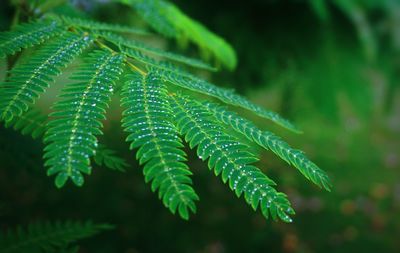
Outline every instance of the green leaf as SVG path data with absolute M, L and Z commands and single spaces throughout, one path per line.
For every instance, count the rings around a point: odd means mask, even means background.
M 30 104 L 34 103 L 41 93 L 44 93 L 50 82 L 53 82 L 53 77 L 61 73 L 61 68 L 67 65 L 87 47 L 92 42 L 92 38 L 85 34 L 77 35 L 67 32 L 51 43 L 46 45 L 41 49 L 37 50 L 36 54 L 28 61 L 14 68 L 11 72 L 11 76 L 8 81 L 2 84 L 0 91 L 0 117 L 6 121 L 12 120 L 14 116 L 19 116 L 24 112 L 28 110 Z
M 13 54 L 21 49 L 31 47 L 35 45 L 39 45 L 51 37 L 58 35 L 63 31 L 62 27 L 56 22 L 36 21 L 38 22 L 26 23 L 16 26 L 14 30 L 0 33 L 0 58 Z
M 95 224 L 89 221 L 83 223 L 70 221 L 62 222 L 38 222 L 32 223 L 25 229 L 18 227 L 5 233 L 0 233 L 0 252 L 5 253 L 14 253 L 26 252 L 36 250 L 41 250 L 49 252 L 53 252 L 58 249 L 66 246 L 79 240 L 95 235 L 104 230 L 108 230 L 113 228 L 113 226 L 106 224 Z
M 202 103 L 206 109 L 214 114 L 214 115 L 219 121 L 232 127 L 236 131 L 242 134 L 250 140 L 255 142 L 266 149 L 270 150 L 285 161 L 298 169 L 305 177 L 313 182 L 320 187 L 330 191 L 331 187 L 331 183 L 326 173 L 315 164 L 308 159 L 302 151 L 292 148 L 284 141 L 279 137 L 268 131 L 262 131 L 255 126 L 252 122 L 244 118 L 233 112 L 227 110 L 223 107 L 213 103 L 207 102 Z
M 101 129 L 102 125 L 101 120 L 105 120 L 105 114 L 110 98 L 113 93 L 115 83 L 118 79 L 122 72 L 124 56 L 104 51 L 96 51 L 89 55 L 86 63 L 70 78 L 78 81 L 67 85 L 63 90 L 60 96 L 62 100 L 56 103 L 53 108 L 55 111 L 50 115 L 57 118 L 52 120 L 48 124 L 49 128 L 45 135 L 44 140 L 46 144 L 44 157 L 46 160 L 45 165 L 49 167 L 47 174 L 52 175 L 57 174 L 56 181 L 56 186 L 60 188 L 66 183 L 67 179 L 71 179 L 75 185 L 80 186 L 85 182 L 82 173 L 87 174 L 91 174 L 90 158 L 94 155 L 98 144 L 97 135 L 102 134 Z
M 128 134 L 127 141 L 131 142 L 130 149 L 139 148 L 136 156 L 140 163 L 144 164 L 144 173 L 146 182 L 152 181 L 151 187 L 153 191 L 159 190 L 159 198 L 163 200 L 164 205 L 170 209 L 173 214 L 178 210 L 181 217 L 185 219 L 189 219 L 189 210 L 195 213 L 196 209 L 194 201 L 198 200 L 198 196 L 191 186 L 192 182 L 189 176 L 192 174 L 184 162 L 186 161 L 185 154 L 182 150 L 183 145 L 178 135 L 177 130 L 171 121 L 173 117 L 170 105 L 168 103 L 168 97 L 166 87 L 157 73 L 149 72 L 146 77 L 138 74 L 130 75 L 123 89 L 121 103 L 126 109 L 123 113 L 123 126 Z
M 241 143 L 233 137 L 227 134 L 219 123 L 213 119 L 212 115 L 206 110 L 198 102 L 178 94 L 169 98 L 174 109 L 174 114 L 177 126 L 181 134 L 184 135 L 191 148 L 197 147 L 197 154 L 200 159 L 204 160 L 208 160 L 208 167 L 213 170 L 216 175 L 221 175 L 222 179 L 224 183 L 228 182 L 230 187 L 236 194 L 239 198 L 243 193 L 247 203 L 252 206 L 255 211 L 259 205 L 263 215 L 267 218 L 271 216 L 274 219 L 279 218 L 287 223 L 292 221 L 288 214 L 295 214 L 285 194 L 278 192 L 272 187 L 275 183 L 256 167 L 252 164 L 258 160 L 254 155 L 247 151 L 247 146 Z
M 198 22 L 190 18 L 186 15 L 177 7 L 168 1 L 160 0 L 118 0 L 136 9 L 139 15 L 154 29 L 158 32 L 168 37 L 173 37 L 182 41 L 187 40 L 191 41 L 200 47 L 206 54 L 210 54 L 218 61 L 225 65 L 228 69 L 233 70 L 237 64 L 237 60 L 235 52 L 231 46 L 223 39 L 210 31 L 204 26 Z
M 151 47 L 141 43 L 141 42 L 130 39 L 130 40 L 124 38 L 115 34 L 102 32 L 98 34 L 106 40 L 111 42 L 118 46 L 122 47 L 122 51 L 124 51 L 124 47 L 128 48 L 132 50 L 137 51 L 164 58 L 193 67 L 207 70 L 211 71 L 215 71 L 216 69 L 208 64 L 200 60 L 191 58 L 181 55 L 166 51 L 157 48 Z
M 136 157 L 144 168 L 145 182 L 151 182 L 152 191 L 156 191 L 165 206 L 173 213 L 178 212 L 183 219 L 189 219 L 190 213 L 196 213 L 196 202 L 199 198 L 192 187 L 191 172 L 186 164 L 186 156 L 180 134 L 190 146 L 197 149 L 197 154 L 203 161 L 208 160 L 208 167 L 226 183 L 239 198 L 243 194 L 246 202 L 255 210 L 259 207 L 263 216 L 290 222 L 294 212 L 286 195 L 274 189 L 275 183 L 253 164 L 258 161 L 251 148 L 240 141 L 246 138 L 275 153 L 281 158 L 294 166 L 306 177 L 316 184 L 329 190 L 331 186 L 327 175 L 314 164 L 300 151 L 292 148 L 285 142 L 270 132 L 260 130 L 251 122 L 217 105 L 180 95 L 180 90 L 189 90 L 214 97 L 227 104 L 243 108 L 293 131 L 299 132 L 291 123 L 274 112 L 269 111 L 253 103 L 231 90 L 221 88 L 198 78 L 176 66 L 175 62 L 198 68 L 211 69 L 208 65 L 199 61 L 154 48 L 133 40 L 126 39 L 110 32 L 129 33 L 128 28 L 76 19 L 53 17 L 53 22 L 39 21 L 43 26 L 28 24 L 17 27 L 16 31 L 0 34 L 0 41 L 3 48 L 2 54 L 9 54 L 26 47 L 40 44 L 55 34 L 59 35 L 33 52 L 33 56 L 27 54 L 21 64 L 12 69 L 6 81 L 0 84 L 0 119 L 7 126 L 36 138 L 44 136 L 45 148 L 44 156 L 48 175 L 55 175 L 55 185 L 61 189 L 70 178 L 74 184 L 80 186 L 84 184 L 84 174 L 91 174 L 91 158 L 97 163 L 115 170 L 123 170 L 127 164 L 111 150 L 98 144 L 98 135 L 102 134 L 102 125 L 111 96 L 117 89 L 122 88 L 121 105 L 125 107 L 122 123 L 131 149 L 137 149 Z M 220 46 L 199 25 L 182 14 L 176 7 L 162 0 L 117 0 L 141 5 L 144 10 L 161 17 L 158 21 L 173 24 L 174 35 L 180 38 L 202 36 L 200 43 L 211 43 L 214 50 Z M 66 85 L 61 91 L 60 100 L 55 103 L 50 121 L 31 106 L 47 88 L 55 76 L 92 44 L 102 49 L 89 54 L 85 61 L 72 75 L 73 82 Z M 127 75 L 127 81 L 117 84 L 125 63 L 137 74 Z M 73 249 L 66 244 L 56 250 Z M 56 28 L 40 29 L 55 23 Z M 189 35 L 185 29 L 193 30 Z M 30 30 L 38 32 L 37 37 Z M 171 22 L 171 13 L 175 15 Z M 232 128 L 236 131 L 228 132 Z
M 115 151 L 106 147 L 106 146 L 99 144 L 96 150 L 95 155 L 93 159 L 96 164 L 100 166 L 104 166 L 112 170 L 123 172 L 127 169 L 129 165 L 124 159 L 117 156 Z
M 146 1 L 142 0 L 119 0 L 120 2 L 128 5 L 131 7 L 135 8 L 137 12 L 153 29 L 162 34 L 168 37 L 175 37 L 177 33 L 176 27 L 168 20 L 166 8 L 167 4 L 165 1 L 151 0 Z
M 165 67 L 164 70 L 160 70 L 162 77 L 167 81 L 178 86 L 191 90 L 214 97 L 228 104 L 244 108 L 256 114 L 261 117 L 268 119 L 281 126 L 287 129 L 297 133 L 301 132 L 293 124 L 276 113 L 265 109 L 251 102 L 244 97 L 237 94 L 232 90 L 225 89 L 212 84 L 177 69 L 173 70 L 167 70 Z
M 122 33 L 138 35 L 150 35 L 150 33 L 149 32 L 144 30 L 126 26 L 115 24 L 111 24 L 93 21 L 93 20 L 84 19 L 73 17 L 64 16 L 58 17 L 54 17 L 55 18 L 62 21 L 63 22 L 67 25 L 71 26 L 85 29 L 90 30 L 106 31 L 111 32 Z

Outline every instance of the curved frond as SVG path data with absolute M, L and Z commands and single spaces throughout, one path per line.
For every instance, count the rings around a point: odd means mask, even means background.
M 167 15 L 169 21 L 179 30 L 179 34 L 176 38 L 183 40 L 187 39 L 191 41 L 198 46 L 202 50 L 204 55 L 208 58 L 208 54 L 212 56 L 219 62 L 220 62 L 230 70 L 234 70 L 237 65 L 237 58 L 236 53 L 231 45 L 222 38 L 209 30 L 202 24 L 192 19 L 185 14 L 176 6 L 168 2 Z
M 63 31 L 62 27 L 58 25 L 58 23 L 54 21 L 52 22 L 39 21 L 37 22 L 27 23 L 16 26 L 14 30 L 9 31 L 0 33 L 0 58 L 13 54 L 21 49 L 31 47 L 42 43 L 46 40 L 59 34 Z
M 35 55 L 28 61 L 14 68 L 11 72 L 11 76 L 0 88 L 0 117 L 6 121 L 10 121 L 15 116 L 19 116 L 24 112 L 28 110 L 30 104 L 34 103 L 39 96 L 49 85 L 49 83 L 53 81 L 53 77 L 61 73 L 60 69 L 68 64 L 86 48 L 92 42 L 92 38 L 86 34 L 78 35 L 67 32 L 48 45 L 37 51 Z
M 156 31 L 168 37 L 175 37 L 177 33 L 177 29 L 174 26 L 168 19 L 165 14 L 166 10 L 166 4 L 164 1 L 154 0 L 119 0 L 119 1 L 128 5 L 135 8 L 138 14 Z
M 281 126 L 292 131 L 296 132 L 300 132 L 293 124 L 276 113 L 265 109 L 251 102 L 244 97 L 236 93 L 232 90 L 225 89 L 214 85 L 206 81 L 197 78 L 181 71 L 171 71 L 165 70 L 161 72 L 164 79 L 167 81 L 184 88 L 191 90 L 214 97 L 220 100 L 225 103 L 243 108 L 251 111 L 261 117 L 268 119 Z
M 218 120 L 232 127 L 233 129 L 242 134 L 247 138 L 255 142 L 266 149 L 271 151 L 288 163 L 292 165 L 300 171 L 305 177 L 313 182 L 320 187 L 330 191 L 331 187 L 330 181 L 325 171 L 321 170 L 318 166 L 308 159 L 302 151 L 292 148 L 284 141 L 279 137 L 268 131 L 263 131 L 259 129 L 250 121 L 233 112 L 227 110 L 223 107 L 213 103 L 206 102 L 202 104 L 212 113 L 213 113 Z
M 274 220 L 278 217 L 286 222 L 292 222 L 288 214 L 295 214 L 285 194 L 276 191 L 273 187 L 275 183 L 256 167 L 252 164 L 258 160 L 254 155 L 247 151 L 247 147 L 239 142 L 233 137 L 225 133 L 221 125 L 212 118 L 212 114 L 206 110 L 197 102 L 183 96 L 177 95 L 171 97 L 172 106 L 175 110 L 175 118 L 176 124 L 181 134 L 184 135 L 191 148 L 197 147 L 197 156 L 203 160 L 208 160 L 208 165 L 210 169 L 214 169 L 214 173 L 217 175 L 221 174 L 224 183 L 229 182 L 229 186 L 236 194 L 239 198 L 243 193 L 247 203 L 256 210 L 259 205 L 263 214 L 267 219 L 270 215 Z
M 168 1 L 160 0 L 118 0 L 121 2 L 127 4 L 137 10 L 138 14 L 154 29 L 158 32 L 168 37 L 173 37 L 181 41 L 185 41 L 188 40 L 194 43 L 202 49 L 205 55 L 211 55 L 218 61 L 225 65 L 228 69 L 233 70 L 237 64 L 237 58 L 234 49 L 223 39 L 207 29 L 206 27 L 186 15 L 177 7 Z
M 113 226 L 106 224 L 95 224 L 89 221 L 83 223 L 81 222 L 76 222 L 69 221 L 65 222 L 40 222 L 32 223 L 25 229 L 18 227 L 14 230 L 10 230 L 6 233 L 0 233 L 0 252 L 5 253 L 12 253 L 29 252 L 35 250 L 35 252 L 41 252 L 41 250 L 49 252 L 53 252 L 60 247 L 64 247 L 79 240 L 95 235 L 104 230 L 108 230 L 113 228 Z
M 110 33 L 103 33 L 98 34 L 106 40 L 111 42 L 118 46 L 126 47 L 136 51 L 137 50 L 141 52 L 164 58 L 193 67 L 207 70 L 211 71 L 215 71 L 216 69 L 208 64 L 200 60 L 192 58 L 166 51 L 156 48 L 148 46 L 138 41 L 130 39 L 126 39 L 118 35 Z
M 102 124 L 100 121 L 105 119 L 105 113 L 113 91 L 115 82 L 119 77 L 122 72 L 123 62 L 124 57 L 119 54 L 115 54 L 105 51 L 96 51 L 90 55 L 87 63 L 82 66 L 80 70 L 70 78 L 74 80 L 79 80 L 78 82 L 69 84 L 63 89 L 61 96 L 62 100 L 56 103 L 54 107 L 56 111 L 50 115 L 57 118 L 49 122 L 49 128 L 45 136 L 44 140 L 46 144 L 44 157 L 46 160 L 45 165 L 50 167 L 47 174 L 52 175 L 57 174 L 55 181 L 56 186 L 60 188 L 64 185 L 69 178 L 78 186 L 83 185 L 84 181 L 82 173 L 91 174 L 90 157 L 94 155 L 97 145 L 97 140 L 96 135 L 102 134 L 101 130 Z
M 192 181 L 189 176 L 192 174 L 185 163 L 186 159 L 182 144 L 175 127 L 171 121 L 172 117 L 171 109 L 168 103 L 166 88 L 158 74 L 150 72 L 147 76 L 143 77 L 138 74 L 130 75 L 123 89 L 121 103 L 126 109 L 123 114 L 123 126 L 129 134 L 126 140 L 131 142 L 130 149 L 139 148 L 136 156 L 140 163 L 144 164 L 144 173 L 146 182 L 152 181 L 151 187 L 153 191 L 159 189 L 159 197 L 162 198 L 164 205 L 170 209 L 173 214 L 177 209 L 181 217 L 185 219 L 189 219 L 189 210 L 195 213 L 196 209 L 194 201 L 199 199 L 191 185 Z

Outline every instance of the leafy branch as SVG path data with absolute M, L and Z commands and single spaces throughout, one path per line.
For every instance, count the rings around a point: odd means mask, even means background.
M 186 154 L 183 149 L 184 143 L 197 150 L 198 157 L 204 161 L 208 160 L 207 165 L 239 197 L 243 195 L 246 202 L 255 210 L 259 208 L 264 216 L 291 222 L 294 211 L 286 195 L 275 189 L 276 183 L 254 164 L 258 161 L 258 157 L 225 126 L 229 126 L 253 143 L 271 151 L 296 168 L 308 179 L 320 187 L 330 190 L 331 184 L 325 172 L 307 158 L 303 152 L 292 148 L 279 137 L 268 131 L 261 131 L 250 121 L 224 107 L 198 99 L 195 93 L 218 99 L 220 103 L 242 108 L 294 132 L 300 132 L 293 124 L 276 113 L 263 108 L 230 90 L 221 88 L 197 77 L 184 69 L 189 67 L 213 71 L 217 69 L 202 61 L 148 46 L 139 39 L 128 39 L 125 34 L 148 36 L 147 32 L 134 28 L 63 16 L 50 13 L 33 22 L 16 26 L 14 30 L 0 33 L 0 57 L 13 54 L 27 48 L 33 48 L 34 53 L 10 71 L 10 75 L 0 87 L 0 118 L 5 124 L 35 138 L 42 137 L 45 145 L 44 151 L 45 165 L 49 176 L 55 175 L 55 185 L 61 189 L 69 179 L 78 187 L 84 184 L 85 176 L 92 173 L 91 161 L 121 171 L 127 166 L 124 161 L 115 156 L 114 152 L 99 144 L 98 136 L 102 134 L 103 123 L 112 95 L 121 95 L 120 105 L 125 109 L 122 114 L 122 126 L 128 135 L 126 139 L 130 144 L 130 149 L 136 149 L 136 158 L 143 167 L 144 177 L 171 213 L 178 213 L 184 219 L 189 219 L 190 213 L 196 213 L 196 202 L 199 198 L 194 189 L 189 167 L 186 163 Z M 214 54 L 216 58 L 224 59 L 224 64 L 232 69 L 236 63 L 226 46 L 224 42 L 199 24 L 191 20 L 172 4 L 161 0 L 145 1 L 123 1 L 134 6 L 144 18 L 155 22 L 155 15 L 161 15 L 153 27 L 166 35 L 181 38 L 176 34 L 182 34 Z M 84 62 L 73 72 L 68 83 L 62 88 L 58 99 L 52 107 L 53 112 L 46 117 L 36 112 L 33 105 L 54 81 L 55 76 L 62 74 L 64 69 L 80 57 Z M 175 15 L 182 23 L 172 20 L 170 15 Z M 210 47 L 209 43 L 215 43 L 217 47 Z

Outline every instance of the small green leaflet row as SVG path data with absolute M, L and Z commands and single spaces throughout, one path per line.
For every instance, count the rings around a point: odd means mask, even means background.
M 61 69 L 67 65 L 94 41 L 86 34 L 76 35 L 72 33 L 65 32 L 53 41 L 37 51 L 35 55 L 27 62 L 19 65 L 11 70 L 11 76 L 6 82 L 2 84 L 2 88 L 0 92 L 0 113 L 2 119 L 9 122 L 15 116 L 20 116 L 29 109 L 29 105 L 34 103 L 40 94 L 44 93 L 50 82 L 53 82 L 53 78 L 61 73 Z
M 174 213 L 178 210 L 182 218 L 189 219 L 189 210 L 196 213 L 196 208 L 194 201 L 199 199 L 192 186 L 191 173 L 188 167 L 185 163 L 186 159 L 186 153 L 182 150 L 183 145 L 178 135 L 178 132 L 172 121 L 173 117 L 173 113 L 169 104 L 167 90 L 159 75 L 155 73 L 150 73 L 144 77 L 137 73 L 126 77 L 128 80 L 124 87 L 122 94 L 121 105 L 127 109 L 123 113 L 122 125 L 129 134 L 126 140 L 131 142 L 130 149 L 138 148 L 136 156 L 140 164 L 144 166 L 144 173 L 146 182 L 152 181 L 151 187 L 153 191 L 159 189 L 159 196 L 163 203 L 167 207 Z
M 56 111 L 49 115 L 55 117 L 48 124 L 49 128 L 45 135 L 44 140 L 46 144 L 44 157 L 46 160 L 45 165 L 50 167 L 47 174 L 50 175 L 58 174 L 55 181 L 58 188 L 62 187 L 69 178 L 78 186 L 82 186 L 84 182 L 84 178 L 82 174 L 91 174 L 90 159 L 94 155 L 98 144 L 96 136 L 102 134 L 101 129 L 102 125 L 101 121 L 105 119 L 105 115 L 108 104 L 113 93 L 115 84 L 123 70 L 123 55 L 102 51 L 95 51 L 89 55 L 86 63 L 73 74 L 72 79 L 77 81 L 65 86 L 60 95 L 61 99 L 52 108 Z
M 75 243 L 79 240 L 93 236 L 103 231 L 113 229 L 114 227 L 108 224 L 95 224 L 91 221 L 81 222 L 77 221 L 51 222 L 47 221 L 43 222 L 38 221 L 29 224 L 25 229 L 19 226 L 14 229 L 10 229 L 5 232 L 0 231 L 0 252 L 7 253 L 34 252 L 61 252 L 60 249 L 63 249 L 71 244 Z

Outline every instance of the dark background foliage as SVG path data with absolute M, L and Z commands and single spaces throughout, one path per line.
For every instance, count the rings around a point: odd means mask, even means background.
M 200 1 L 174 1 L 181 9 L 230 42 L 238 53 L 239 65 L 234 72 L 224 71 L 208 77 L 220 85 L 233 87 L 263 106 L 276 110 L 299 125 L 305 134 L 296 135 L 283 131 L 262 120 L 258 120 L 258 125 L 275 131 L 285 137 L 294 146 L 306 151 L 310 158 L 328 172 L 334 183 L 332 194 L 321 191 L 304 180 L 296 171 L 267 152 L 263 152 L 260 167 L 278 182 L 280 190 L 287 192 L 297 212 L 292 224 L 264 220 L 260 214 L 253 211 L 239 199 L 192 154 L 190 166 L 194 173 L 194 184 L 199 194 L 198 212 L 188 223 L 170 214 L 144 182 L 141 170 L 124 142 L 124 136 L 115 117 L 105 123 L 106 131 L 104 142 L 116 149 L 130 162 L 131 168 L 125 173 L 118 173 L 97 167 L 89 178 L 82 189 L 71 185 L 61 190 L 56 190 L 51 179 L 46 177 L 42 164 L 42 144 L 2 127 L 0 131 L 0 226 L 4 228 L 36 220 L 75 219 L 88 219 L 116 224 L 116 229 L 83 242 L 82 252 L 216 252 L 400 252 L 400 243 L 397 238 L 400 233 L 400 137 L 399 47 L 393 38 L 400 32 L 394 18 L 376 4 L 364 8 L 376 43 L 376 53 L 371 56 L 367 51 L 367 42 L 360 40 L 357 27 L 349 16 L 334 4 L 329 3 L 329 19 L 324 19 L 305 1 L 271 1 L 253 0 L 245 1 Z M 96 4 L 90 1 L 74 1 L 82 8 L 103 20 L 138 21 L 122 8 Z M 11 20 L 13 9 L 4 5 L 1 9 L 1 27 L 6 30 Z M 176 49 L 175 42 L 161 42 L 163 46 Z M 197 50 L 190 48 L 186 52 L 195 55 Z

